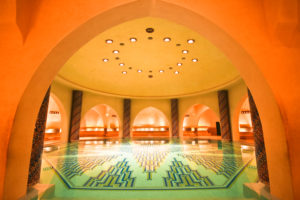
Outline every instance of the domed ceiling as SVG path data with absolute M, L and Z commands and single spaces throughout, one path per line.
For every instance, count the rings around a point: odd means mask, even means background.
M 81 89 L 104 94 L 108 94 L 123 97 L 140 98 L 147 97 L 164 98 L 191 95 L 219 89 L 228 85 L 239 79 L 239 73 L 231 63 L 215 46 L 195 32 L 185 27 L 172 22 L 157 18 L 148 17 L 134 20 L 123 23 L 111 28 L 100 34 L 79 49 L 65 64 L 59 72 L 56 79 L 60 81 Z

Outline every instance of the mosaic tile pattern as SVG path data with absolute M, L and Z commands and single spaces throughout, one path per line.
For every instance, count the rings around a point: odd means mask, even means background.
M 201 145 L 197 146 L 189 145 L 159 144 L 149 145 L 122 144 L 111 146 L 99 145 L 89 146 L 88 148 L 83 145 L 73 145 L 66 149 L 62 149 L 45 155 L 45 157 L 64 183 L 71 189 L 110 190 L 172 190 L 195 189 L 208 189 L 227 188 L 233 182 L 252 159 L 253 155 L 253 151 L 244 155 L 239 155 L 228 153 L 236 151 L 225 148 L 236 148 L 229 145 L 224 145 L 221 151 L 217 143 L 211 145 Z M 68 152 L 78 152 L 78 155 L 68 154 Z

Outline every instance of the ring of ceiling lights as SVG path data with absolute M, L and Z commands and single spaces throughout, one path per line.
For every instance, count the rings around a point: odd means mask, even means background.
M 235 82 L 240 79 L 240 75 L 228 59 L 216 47 L 203 37 L 187 28 L 162 19 L 148 17 L 131 21 L 115 26 L 100 34 L 79 49 L 67 62 L 61 69 L 56 78 L 56 80 L 75 88 L 99 94 L 121 97 L 132 98 L 169 98 L 191 96 L 205 93 L 221 89 Z

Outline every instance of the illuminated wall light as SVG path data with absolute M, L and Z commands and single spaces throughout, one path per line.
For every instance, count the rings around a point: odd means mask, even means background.
M 113 43 L 113 40 L 109 39 L 108 40 L 107 38 L 106 43 L 109 44 Z
M 93 131 L 93 129 L 91 128 L 86 128 L 86 131 Z
M 191 131 L 194 132 L 195 130 L 195 128 L 191 128 Z
M 182 63 L 177 63 L 177 66 L 182 66 Z
M 183 54 L 187 54 L 188 52 L 188 50 L 183 50 L 182 52 Z
M 120 52 L 117 50 L 113 50 L 114 55 L 115 54 L 118 54 Z
M 132 42 L 136 42 L 138 40 L 135 38 L 130 38 L 131 43 Z
M 126 71 L 122 71 L 122 74 L 127 74 L 127 72 Z
M 124 66 L 126 64 L 122 63 L 119 63 L 120 66 Z
M 136 71 L 140 73 L 143 71 L 139 69 L 139 70 Z
M 163 70 L 158 71 L 161 73 L 162 73 L 165 71 Z
M 190 44 L 194 43 L 196 41 L 193 39 L 189 39 L 186 41 Z
M 197 62 L 199 60 L 195 58 L 191 60 L 194 62 Z
M 154 128 L 150 128 L 150 131 L 154 131 Z
M 163 39 L 165 42 L 170 42 L 171 40 L 171 38 L 167 37 Z
M 110 60 L 106 58 L 102 60 L 104 61 L 102 62 L 108 62 Z

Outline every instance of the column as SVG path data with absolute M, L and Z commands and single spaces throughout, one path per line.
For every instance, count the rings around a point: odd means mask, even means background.
M 225 90 L 218 91 L 219 110 L 220 116 L 221 133 L 222 139 L 229 140 L 231 141 L 232 140 L 232 136 L 230 118 L 230 113 L 228 95 L 228 91 L 226 90 Z
M 255 147 L 255 152 L 256 156 L 257 168 L 259 179 L 259 181 L 269 186 L 269 179 L 267 161 L 266 153 L 265 148 L 262 126 L 257 108 L 255 102 L 249 89 L 248 88 L 249 106 L 250 104 L 251 119 L 253 128 Z
M 36 120 L 33 138 L 31 154 L 29 170 L 28 180 L 27 184 L 28 188 L 38 183 L 40 179 L 40 176 L 42 156 L 44 141 L 44 135 L 46 127 L 47 115 L 48 111 L 48 107 L 50 92 L 50 86 L 44 98 L 38 114 L 37 120 Z
M 69 136 L 68 140 L 69 142 L 78 141 L 79 139 L 80 125 L 81 117 L 82 99 L 83 91 L 73 90 L 72 95 L 72 102 L 70 122 Z
M 129 99 L 124 99 L 123 104 L 123 138 L 130 138 L 130 127 L 131 119 L 130 121 L 131 109 L 131 100 Z
M 171 99 L 171 112 L 172 128 L 171 126 L 172 130 L 172 137 L 177 137 L 178 139 L 179 135 L 179 125 L 178 108 L 178 99 Z

